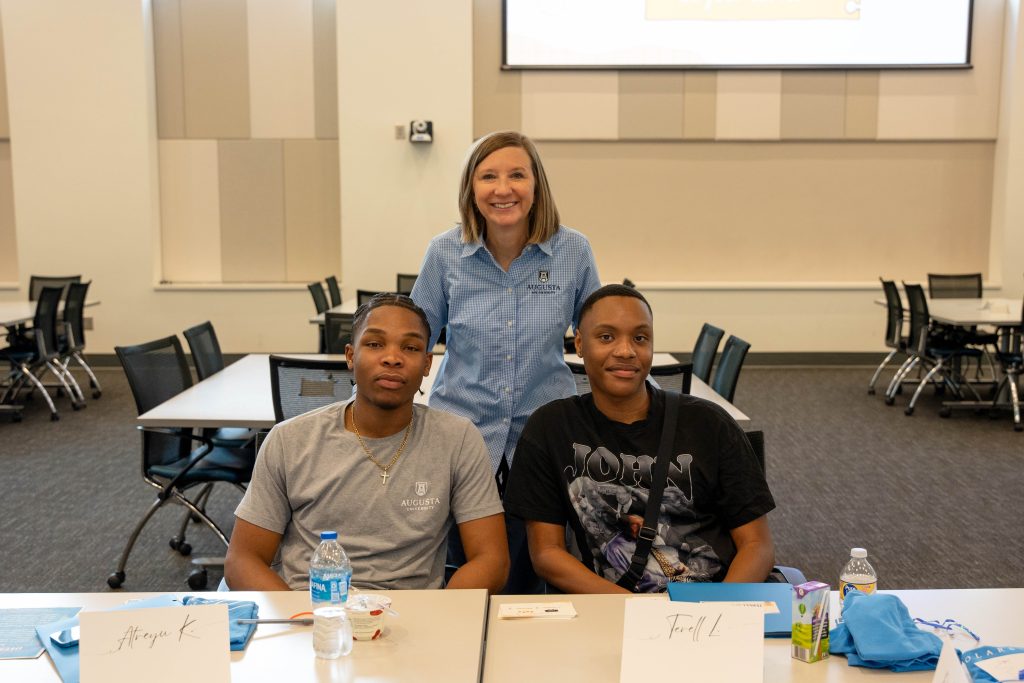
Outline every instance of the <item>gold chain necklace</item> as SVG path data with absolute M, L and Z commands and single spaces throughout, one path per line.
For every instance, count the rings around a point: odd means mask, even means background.
M 351 405 L 353 429 L 359 443 L 368 458 L 377 468 L 381 470 L 382 486 L 386 484 L 390 468 L 394 466 L 406 447 L 414 419 L 415 409 L 414 409 L 407 427 L 402 441 L 394 455 L 386 465 L 382 465 L 375 458 L 364 442 L 359 431 L 356 421 L 355 404 Z

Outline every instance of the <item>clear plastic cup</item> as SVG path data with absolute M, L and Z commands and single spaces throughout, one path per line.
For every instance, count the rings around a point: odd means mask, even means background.
M 314 624 L 312 637 L 314 650 L 317 657 L 324 659 L 335 659 L 350 654 L 352 649 L 352 629 L 347 610 L 341 606 L 325 606 L 313 610 Z

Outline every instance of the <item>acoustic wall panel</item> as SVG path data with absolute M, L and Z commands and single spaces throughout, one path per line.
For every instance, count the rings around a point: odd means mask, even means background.
M 682 72 L 621 72 L 619 76 L 619 87 L 618 138 L 623 139 L 681 139 L 683 134 L 684 76 Z
M 6 60 L 3 41 L 3 32 L 2 23 L 0 23 L 0 139 L 9 139 L 10 135 L 9 126 L 6 75 Z
M 338 139 L 337 47 L 336 40 L 336 7 L 335 0 L 313 0 L 313 72 L 315 127 L 315 137 L 321 139 Z
M 846 79 L 844 137 L 848 139 L 873 139 L 877 137 L 878 126 L 879 86 L 879 72 L 865 71 L 863 72 L 847 72 Z
M 519 71 L 501 71 L 501 27 L 502 13 L 501 4 L 492 0 L 473 0 L 473 134 L 474 140 L 491 131 L 508 129 L 522 130 L 522 85 Z
M 717 113 L 717 74 L 713 72 L 687 72 L 684 76 L 684 97 L 683 134 L 685 139 L 711 139 L 715 137 Z
M 521 75 L 522 89 L 522 127 L 524 133 L 537 139 L 613 140 L 618 138 L 618 73 L 594 72 L 555 73 L 539 72 L 526 72 Z
M 821 72 L 795 72 L 782 73 L 781 90 L 781 123 L 780 130 L 782 139 L 811 139 L 826 140 L 843 138 L 845 129 L 846 89 L 846 74 L 842 72 L 825 71 Z
M 286 281 L 284 211 L 282 140 L 222 140 L 218 142 L 219 162 L 221 243 L 222 276 L 224 282 L 281 282 Z
M 248 138 L 250 134 L 250 111 L 248 35 L 245 0 L 180 0 L 186 135 L 191 138 Z
M 313 138 L 315 134 L 313 58 L 313 13 L 312 0 L 247 0 L 248 51 L 251 133 L 252 138 Z
M 220 282 L 222 277 L 221 262 L 220 215 L 217 142 L 212 140 L 162 140 L 158 142 L 161 215 L 161 235 L 162 279 L 171 282 Z
M 13 187 L 11 156 L 11 144 L 7 141 L 0 141 L 0 282 L 15 282 L 19 280 L 15 223 Z
M 284 140 L 284 179 L 286 280 L 294 282 L 321 280 L 330 274 L 338 273 L 340 269 L 340 226 L 338 142 L 329 140 Z
M 184 102 L 184 71 L 181 26 L 181 7 L 180 0 L 155 0 L 152 4 L 153 10 L 154 54 L 158 134 L 160 139 L 174 139 L 186 137 Z
M 755 140 L 760 139 L 773 140 L 780 138 L 781 98 L 781 72 L 773 71 L 752 73 L 748 72 L 722 72 L 717 74 L 716 129 L 716 138 L 722 140 Z

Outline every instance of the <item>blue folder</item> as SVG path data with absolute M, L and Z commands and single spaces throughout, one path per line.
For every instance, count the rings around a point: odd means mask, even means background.
M 685 602 L 757 602 L 774 601 L 780 611 L 776 614 L 764 614 L 765 623 L 764 632 L 766 637 L 790 637 L 792 628 L 792 585 L 784 583 L 668 583 L 668 593 L 671 600 Z

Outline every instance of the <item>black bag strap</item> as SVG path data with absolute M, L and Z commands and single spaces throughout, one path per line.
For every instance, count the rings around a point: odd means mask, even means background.
M 678 414 L 679 394 L 671 391 L 665 391 L 663 427 L 656 459 L 652 469 L 652 480 L 642 528 L 638 531 L 635 548 L 630 566 L 616 584 L 634 593 L 642 575 L 655 537 L 661 501 L 666 483 L 669 464 L 671 459 Z

